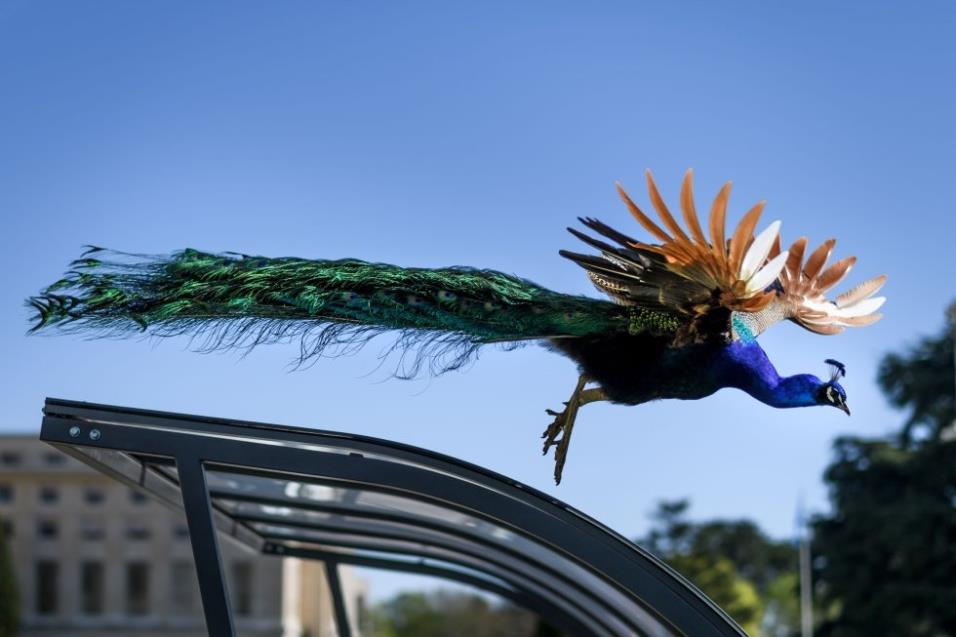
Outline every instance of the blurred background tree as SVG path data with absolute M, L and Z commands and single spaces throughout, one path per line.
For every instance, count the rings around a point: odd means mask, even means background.
M 956 302 L 948 310 L 948 326 L 938 335 L 923 338 L 914 346 L 902 353 L 890 353 L 883 358 L 878 375 L 878 382 L 892 405 L 908 411 L 909 415 L 900 432 L 901 445 L 907 447 L 928 440 L 936 440 L 953 425 L 956 414 L 953 401 L 956 396 L 956 381 L 954 377 L 954 340 L 956 336 Z
M 0 520 L 0 637 L 14 637 L 18 631 L 18 614 L 19 604 L 11 554 L 2 518 Z
M 484 596 L 471 593 L 439 589 L 434 591 L 401 593 L 374 608 L 371 614 L 372 636 L 377 637 L 531 637 L 559 635 L 546 626 L 539 626 L 537 618 L 528 612 L 506 603 L 494 603 Z
M 637 542 L 663 559 L 671 566 L 694 583 L 729 614 L 751 635 L 788 637 L 799 628 L 797 581 L 797 551 L 790 543 L 771 540 L 753 522 L 746 520 L 718 520 L 696 523 L 687 520 L 688 500 L 660 502 L 653 516 L 654 523 L 647 536 Z
M 956 443 L 953 439 L 954 401 L 954 369 L 953 332 L 948 328 L 936 336 L 925 338 L 903 353 L 886 355 L 879 370 L 879 382 L 891 403 L 909 412 L 899 434 L 886 439 L 839 438 L 835 444 L 836 457 L 824 475 L 831 491 L 832 513 L 815 519 L 813 545 L 818 598 L 826 609 L 816 634 L 828 637 L 849 637 L 879 635 L 938 637 L 956 634 Z

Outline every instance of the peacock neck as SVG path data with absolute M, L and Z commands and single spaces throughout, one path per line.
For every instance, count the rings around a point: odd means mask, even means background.
M 764 403 L 779 408 L 810 406 L 817 404 L 816 393 L 822 381 L 813 375 L 803 374 L 781 377 L 761 347 L 753 340 L 747 341 L 739 340 L 727 345 L 722 356 L 722 364 L 716 366 L 724 386 L 739 388 Z

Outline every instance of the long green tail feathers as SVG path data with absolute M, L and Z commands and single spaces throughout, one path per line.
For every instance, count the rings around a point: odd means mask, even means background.
M 604 301 L 557 293 L 512 275 L 469 268 L 415 269 L 353 260 L 313 260 L 205 253 L 189 249 L 162 258 L 89 249 L 64 277 L 27 302 L 37 311 L 33 331 L 54 326 L 64 330 L 99 336 L 119 336 L 142 333 L 158 336 L 188 335 L 199 338 L 201 350 L 246 349 L 261 344 L 300 339 L 300 363 L 322 355 L 337 355 L 354 351 L 382 332 L 395 331 L 398 336 L 391 349 L 401 353 L 400 376 L 413 376 L 426 364 L 435 373 L 457 368 L 469 361 L 481 345 L 491 343 L 518 344 L 526 340 L 584 336 L 617 331 L 674 330 L 674 319 L 664 314 L 628 308 Z

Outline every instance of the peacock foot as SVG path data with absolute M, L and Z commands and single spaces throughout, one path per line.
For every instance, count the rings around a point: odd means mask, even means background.
M 561 413 L 547 408 L 546 412 L 555 418 L 542 435 L 544 439 L 543 452 L 546 455 L 552 446 L 556 446 L 554 477 L 556 485 L 560 484 L 570 442 L 571 435 L 579 404 L 575 401 L 569 401 L 566 408 Z
M 569 400 L 564 403 L 565 409 L 559 412 L 547 408 L 546 413 L 554 418 L 553 422 L 548 426 L 542 435 L 544 439 L 543 454 L 546 455 L 552 446 L 556 446 L 555 455 L 555 464 L 554 477 L 556 485 L 560 484 L 570 442 L 572 432 L 578 409 L 582 403 L 581 395 L 587 381 L 585 377 L 581 376 L 573 393 Z
M 566 410 L 559 412 L 547 408 L 545 411 L 549 416 L 555 417 L 553 421 L 542 434 L 541 438 L 545 439 L 542 452 L 545 456 L 552 446 L 556 445 L 558 436 L 564 429 L 565 416 Z M 568 403 L 566 402 L 563 404 L 567 407 Z
M 544 440 L 542 453 L 546 456 L 551 447 L 556 446 L 554 476 L 556 485 L 560 484 L 569 446 L 573 428 L 580 406 L 593 402 L 607 400 L 607 396 L 602 388 L 584 389 L 588 379 L 581 375 L 571 397 L 564 403 L 565 409 L 559 412 L 546 408 L 546 413 L 554 418 L 552 422 L 546 429 L 541 436 Z

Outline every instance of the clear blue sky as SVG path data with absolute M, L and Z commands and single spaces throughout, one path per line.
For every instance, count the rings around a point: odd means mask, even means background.
M 560 3 L 48 3 L 0 1 L 0 204 L 4 257 L 0 288 L 0 384 L 4 406 L 0 431 L 37 431 L 44 395 L 345 430 L 421 445 L 489 467 L 556 495 L 632 537 L 644 531 L 656 500 L 689 496 L 696 517 L 750 517 L 777 536 L 789 535 L 799 494 L 816 511 L 827 507 L 821 476 L 837 434 L 880 435 L 901 422 L 874 386 L 880 355 L 939 328 L 954 290 L 952 187 L 956 142 L 955 9 L 952 3 Z M 784 237 L 838 238 L 838 253 L 861 258 L 849 282 L 888 272 L 886 318 L 875 326 L 836 337 L 817 337 L 787 323 L 760 338 L 782 373 L 824 373 L 823 358 L 843 360 L 852 419 L 833 409 L 774 410 L 732 390 L 695 403 L 666 402 L 638 407 L 596 405 L 583 408 L 561 488 L 551 484 L 552 461 L 539 456 L 546 407 L 558 407 L 574 388 L 575 370 L 569 362 L 534 346 L 510 353 L 488 350 L 468 371 L 412 382 L 385 380 L 374 346 L 354 358 L 321 362 L 306 371 L 287 371 L 294 347 L 266 347 L 248 356 L 191 354 L 183 341 L 86 341 L 73 337 L 27 337 L 24 298 L 56 279 L 85 243 L 158 254 L 186 247 L 277 256 L 354 257 L 416 266 L 473 265 L 510 271 L 561 291 L 595 294 L 578 268 L 556 255 L 576 243 L 563 229 L 579 215 L 593 215 L 635 234 L 640 232 L 615 197 L 612 184 L 619 179 L 644 203 L 641 172 L 649 166 L 672 202 L 684 169 L 695 168 L 699 200 L 709 199 L 725 179 L 734 179 L 734 220 L 758 199 L 769 199 L 766 220 L 782 218 Z

